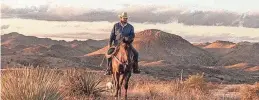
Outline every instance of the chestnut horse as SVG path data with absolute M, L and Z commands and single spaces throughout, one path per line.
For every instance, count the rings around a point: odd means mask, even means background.
M 113 95 L 117 98 L 120 98 L 121 96 L 121 88 L 124 82 L 124 87 L 125 91 L 124 98 L 127 99 L 127 97 L 128 83 L 131 76 L 131 74 L 133 57 L 132 53 L 133 54 L 129 44 L 122 42 L 120 42 L 118 46 L 117 46 L 113 55 L 112 62 L 112 73 L 113 81 L 115 84 L 115 95 Z

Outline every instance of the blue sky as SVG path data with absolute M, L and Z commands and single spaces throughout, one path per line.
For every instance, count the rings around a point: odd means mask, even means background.
M 2 0 L 2 4 L 3 3 L 15 8 L 19 8 L 32 6 L 47 5 L 65 6 L 74 7 L 83 7 L 93 9 L 101 8 L 102 9 L 119 9 L 126 5 L 151 5 L 158 6 L 156 5 L 163 6 L 169 6 L 178 8 L 199 9 L 205 10 L 209 9 L 218 10 L 227 10 L 237 12 L 248 12 L 250 11 L 255 12 L 259 11 L 259 0 Z

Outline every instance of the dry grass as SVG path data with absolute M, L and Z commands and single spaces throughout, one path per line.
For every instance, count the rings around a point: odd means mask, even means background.
M 1 90 L 1 98 L 4 100 L 57 100 L 70 99 L 68 100 L 75 99 L 85 99 L 94 98 L 100 96 L 101 92 L 105 91 L 103 87 L 100 86 L 101 81 L 102 83 L 102 79 L 99 74 L 98 76 L 96 73 L 87 72 L 84 70 L 80 71 L 80 70 L 71 69 L 67 70 L 62 70 L 47 68 L 40 68 L 26 67 L 24 68 L 20 68 L 6 69 L 2 71 L 1 82 L 2 89 Z
M 1 93 L 2 91 L 1 98 L 4 100 L 62 100 L 64 97 L 63 93 L 59 91 L 59 84 L 61 77 L 61 75 L 53 70 L 48 69 L 44 68 L 32 68 L 26 67 L 28 68 L 23 68 L 19 70 L 8 70 L 3 72 L 1 79 L 2 80 L 1 85 L 2 86 Z
M 134 96 L 142 97 L 140 96 L 145 97 L 145 99 L 164 100 L 204 100 L 208 98 L 212 98 L 212 96 L 209 92 L 209 90 L 208 83 L 206 83 L 202 75 L 196 74 L 198 75 L 192 75 L 187 79 L 183 82 L 176 80 L 168 82 L 148 82 L 150 83 L 145 82 L 141 84 L 137 84 L 133 90 L 133 93 L 137 94 Z
M 245 85 L 241 87 L 239 93 L 240 91 L 240 96 L 242 100 L 259 100 L 259 84 L 257 81 L 253 86 L 249 85 Z
M 63 99 L 66 100 L 76 100 L 112 98 L 112 94 L 105 92 L 104 84 L 106 79 L 99 74 L 95 72 L 89 72 L 84 69 L 66 69 L 61 70 L 46 68 L 34 68 L 28 67 L 26 68 L 21 68 L 14 70 L 10 70 L 8 69 L 4 71 L 1 77 L 2 83 L 1 98 L 4 100 L 59 100 Z M 129 94 L 129 99 L 135 99 L 142 100 L 146 99 L 151 100 L 219 100 L 223 99 L 231 100 L 235 100 L 239 98 L 243 100 L 259 100 L 259 83 L 255 83 L 254 85 L 238 85 L 234 88 L 229 88 L 225 91 L 220 91 L 227 88 L 219 88 L 219 85 L 210 83 L 207 83 L 202 74 L 197 74 L 195 75 L 190 75 L 186 80 L 182 81 L 178 80 L 179 79 L 163 81 L 159 80 L 150 80 L 149 78 L 137 75 L 132 77 L 130 81 Z M 224 94 L 229 93 L 234 94 L 238 94 L 239 97 L 231 98 L 233 97 L 225 97 L 229 95 L 214 95 L 218 93 Z

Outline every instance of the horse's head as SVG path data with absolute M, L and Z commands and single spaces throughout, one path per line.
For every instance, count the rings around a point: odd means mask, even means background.
M 127 43 L 121 42 L 119 45 L 119 46 L 118 50 L 119 48 L 118 53 L 122 56 L 120 58 L 123 63 L 127 63 L 128 64 L 130 60 L 130 52 L 131 54 L 130 49 L 130 45 Z

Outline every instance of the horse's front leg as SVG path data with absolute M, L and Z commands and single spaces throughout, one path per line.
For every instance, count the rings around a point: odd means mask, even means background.
M 119 77 L 118 73 L 114 73 L 115 81 L 115 89 L 116 89 L 114 97 L 118 97 L 119 87 Z
M 121 89 L 123 82 L 125 78 L 125 75 L 123 74 L 119 81 L 120 82 L 119 85 L 119 97 L 121 97 Z
M 127 100 L 127 94 L 128 90 L 127 92 L 128 88 L 128 83 L 131 76 L 131 73 L 128 73 L 125 79 L 124 87 L 125 91 L 125 92 L 124 96 L 125 100 Z
M 112 86 L 113 84 L 112 88 L 111 95 L 114 95 L 116 88 L 116 79 L 114 73 L 112 73 Z

